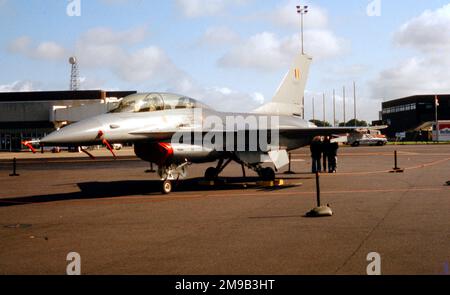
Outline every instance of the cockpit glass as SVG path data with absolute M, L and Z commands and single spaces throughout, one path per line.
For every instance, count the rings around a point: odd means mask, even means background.
M 111 111 L 111 113 L 135 113 L 152 112 L 164 110 L 179 109 L 208 108 L 207 106 L 191 98 L 174 94 L 162 93 L 151 93 L 149 94 L 136 94 L 125 97 L 114 110 Z

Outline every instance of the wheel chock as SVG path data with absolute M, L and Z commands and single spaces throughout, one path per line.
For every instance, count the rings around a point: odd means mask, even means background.
M 257 184 L 258 186 L 267 187 L 280 187 L 284 185 L 285 185 L 285 183 L 284 179 L 277 179 L 279 180 L 269 181 L 258 181 Z

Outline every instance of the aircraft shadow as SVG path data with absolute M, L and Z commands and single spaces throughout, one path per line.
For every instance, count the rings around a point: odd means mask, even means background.
M 129 181 L 99 182 L 95 182 L 77 183 L 80 191 L 60 194 L 48 194 L 0 199 L 0 207 L 6 207 L 40 203 L 46 203 L 63 201 L 78 200 L 100 199 L 107 198 L 140 196 L 145 195 L 150 197 L 155 196 L 161 197 L 161 181 L 153 180 L 131 180 Z M 245 178 L 223 178 L 222 181 L 212 186 L 207 184 L 200 178 L 184 180 L 174 184 L 174 193 L 181 192 L 197 192 L 218 191 L 233 190 L 256 189 L 262 191 L 269 191 L 285 189 L 295 187 L 295 185 L 287 185 L 276 188 L 267 188 L 259 186 L 255 183 L 260 179 L 251 177 Z

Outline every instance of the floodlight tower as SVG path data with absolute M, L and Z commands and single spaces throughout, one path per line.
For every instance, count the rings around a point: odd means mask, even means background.
M 308 13 L 309 9 L 309 7 L 307 6 L 296 6 L 297 10 L 297 13 L 300 14 L 301 18 L 301 44 L 302 52 L 303 56 L 305 54 L 304 51 L 304 15 Z
M 71 91 L 75 91 L 79 90 L 79 74 L 78 63 L 76 57 L 73 56 L 69 58 L 69 62 L 71 65 L 71 70 L 70 89 Z

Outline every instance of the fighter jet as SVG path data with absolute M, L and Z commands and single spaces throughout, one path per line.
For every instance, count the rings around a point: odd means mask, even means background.
M 289 164 L 288 152 L 309 145 L 314 137 L 343 134 L 357 132 L 360 128 L 320 128 L 302 118 L 302 101 L 312 58 L 303 54 L 298 54 L 271 102 L 249 113 L 227 113 L 216 111 L 197 100 L 181 95 L 166 93 L 140 93 L 123 98 L 116 108 L 108 113 L 78 122 L 60 129 L 41 139 L 39 144 L 47 146 L 89 146 L 103 144 L 113 153 L 112 145 L 118 143 L 133 143 L 135 154 L 141 159 L 158 166 L 158 174 L 162 182 L 161 190 L 165 194 L 172 192 L 172 181 L 186 179 L 189 164 L 219 162 L 215 166 L 207 169 L 204 176 L 208 181 L 217 179 L 226 166 L 233 161 L 255 171 L 264 180 L 275 180 L 275 170 L 267 165 L 273 164 L 277 170 Z

